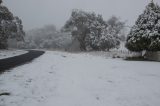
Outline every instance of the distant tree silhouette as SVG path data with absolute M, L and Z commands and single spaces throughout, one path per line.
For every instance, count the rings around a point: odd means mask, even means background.
M 0 0 L 0 5 L 2 2 L 2 0 Z

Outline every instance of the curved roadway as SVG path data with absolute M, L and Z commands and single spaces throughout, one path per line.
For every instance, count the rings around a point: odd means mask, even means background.
M 43 51 L 29 50 L 28 53 L 13 57 L 9 58 L 3 59 L 0 60 L 0 73 L 4 72 L 6 70 L 13 68 L 17 66 L 22 65 L 33 60 L 34 59 L 44 54 L 46 52 Z

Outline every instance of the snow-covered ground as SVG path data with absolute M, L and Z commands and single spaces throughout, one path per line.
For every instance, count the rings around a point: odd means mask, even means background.
M 0 76 L 0 93 L 7 92 L 12 94 L 9 96 L 0 96 L 0 106 L 160 106 L 160 63 L 156 62 L 125 61 L 120 59 L 116 59 L 106 58 L 85 53 L 72 54 L 68 53 L 60 52 L 47 52 L 39 58 L 38 58 L 31 63 L 15 68 L 1 75 Z
M 29 51 L 19 50 L 0 50 L 0 59 L 8 58 L 20 55 L 27 53 Z

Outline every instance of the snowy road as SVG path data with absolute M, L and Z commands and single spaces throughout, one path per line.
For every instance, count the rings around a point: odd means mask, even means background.
M 59 52 L 46 52 L 44 55 L 36 59 L 31 63 L 15 68 L 11 72 L 7 72 L 0 76 L 0 92 L 8 92 L 12 94 L 9 96 L 0 96 L 0 106 L 160 106 L 160 63 L 156 62 L 138 62 L 126 61 L 118 59 L 107 59 L 103 57 L 89 55 L 84 53 L 82 54 L 74 54 Z
M 16 56 L 21 55 L 27 53 L 28 53 L 28 51 L 22 50 L 0 50 L 0 59 L 4 59 Z
M 27 52 L 23 51 L 26 53 L 17 55 L 14 56 L 13 54 L 13 56 L 8 58 L 0 59 L 0 73 L 6 71 L 4 70 L 10 69 L 17 66 L 24 64 L 31 61 L 36 58 L 44 54 L 44 51 L 29 50 Z

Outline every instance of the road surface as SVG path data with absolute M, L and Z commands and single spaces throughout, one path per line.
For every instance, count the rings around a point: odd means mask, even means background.
M 44 51 L 29 50 L 28 53 L 13 57 L 9 58 L 3 59 L 0 60 L 0 73 L 5 72 L 3 71 L 7 70 L 11 68 L 14 68 L 15 67 L 26 63 L 29 62 L 45 53 Z

